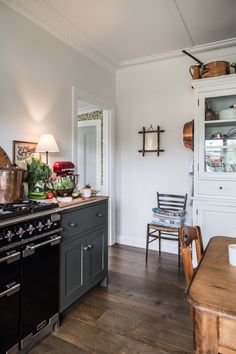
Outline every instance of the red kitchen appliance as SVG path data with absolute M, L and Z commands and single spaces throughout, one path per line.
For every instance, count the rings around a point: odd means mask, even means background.
M 75 170 L 75 166 L 72 162 L 68 161 L 58 161 L 53 164 L 53 172 L 57 174 L 55 175 L 62 177 L 70 175 L 74 175 Z
M 55 175 L 58 177 L 62 177 L 69 176 L 72 181 L 73 181 L 75 186 L 77 186 L 79 177 L 79 174 L 76 174 L 75 171 L 75 166 L 72 162 L 68 161 L 58 161 L 53 164 L 53 172 L 57 174 Z

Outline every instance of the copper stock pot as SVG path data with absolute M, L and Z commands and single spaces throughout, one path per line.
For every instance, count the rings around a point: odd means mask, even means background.
M 4 167 L 0 168 L 0 204 L 4 204 L 17 203 L 23 200 L 23 182 L 26 176 L 26 170 L 14 167 Z

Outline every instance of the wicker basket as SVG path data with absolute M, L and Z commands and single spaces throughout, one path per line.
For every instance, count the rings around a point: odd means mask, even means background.
M 0 147 L 0 168 L 11 167 L 12 165 L 12 164 L 6 152 Z

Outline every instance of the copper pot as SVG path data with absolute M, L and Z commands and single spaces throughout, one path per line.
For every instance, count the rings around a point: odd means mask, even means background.
M 213 61 L 215 62 L 211 62 L 204 65 L 204 68 L 201 75 L 201 78 L 205 78 L 218 76 L 230 74 L 230 63 L 226 61 Z
M 194 150 L 194 120 L 191 121 L 186 123 L 185 122 L 183 129 L 183 140 L 184 146 L 192 150 Z
M 26 171 L 23 169 L 11 167 L 9 168 L 0 168 L 0 204 L 4 204 L 17 203 L 22 201 L 23 197 L 23 182 L 25 177 Z
M 199 64 L 194 65 L 190 66 L 189 71 L 194 81 L 195 80 L 200 79 L 201 77 L 201 65 Z
M 205 64 L 191 54 L 186 51 L 187 50 L 182 50 L 182 52 L 190 57 L 195 60 L 198 64 L 196 65 L 192 65 L 189 70 L 191 75 L 194 80 L 196 79 L 212 77 L 230 74 L 230 66 L 234 68 L 236 73 L 236 64 L 235 62 L 230 64 L 229 62 L 225 61 L 216 61 Z

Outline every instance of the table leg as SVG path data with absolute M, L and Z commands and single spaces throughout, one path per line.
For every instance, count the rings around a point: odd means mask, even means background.
M 194 354 L 218 354 L 218 317 L 212 314 L 199 310 L 195 308 L 194 311 L 193 325 L 194 345 Z

